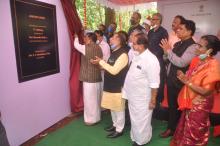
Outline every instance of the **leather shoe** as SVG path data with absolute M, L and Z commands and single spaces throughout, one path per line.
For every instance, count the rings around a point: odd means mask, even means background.
M 115 131 L 110 134 L 106 136 L 108 137 L 106 138 L 116 138 L 123 135 L 123 132 L 119 132 Z
M 103 129 L 108 132 L 112 132 L 115 131 L 116 128 L 114 126 L 110 126 Z
M 163 138 L 167 138 L 171 136 L 173 136 L 174 132 L 172 130 L 168 129 L 166 131 L 160 134 L 160 137 Z

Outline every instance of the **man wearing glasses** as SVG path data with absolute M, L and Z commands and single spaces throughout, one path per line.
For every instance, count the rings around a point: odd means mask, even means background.
M 159 45 L 162 39 L 168 39 L 168 34 L 166 29 L 161 26 L 162 22 L 162 15 L 159 13 L 154 13 L 151 20 L 151 24 L 153 28 L 148 32 L 149 50 L 156 56 L 159 61 L 160 65 L 160 70 L 161 68 L 160 75 L 160 85 L 158 91 L 157 101 L 157 105 L 156 105 L 158 108 L 163 99 L 164 95 L 164 86 L 165 78 L 166 74 L 165 63 L 163 59 L 163 54 L 164 54 L 163 50 Z

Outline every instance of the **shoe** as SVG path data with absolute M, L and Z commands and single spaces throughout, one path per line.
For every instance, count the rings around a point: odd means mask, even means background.
M 166 131 L 160 134 L 160 137 L 163 138 L 167 138 L 171 136 L 173 136 L 174 132 L 172 130 L 168 129 Z
M 109 131 L 108 135 L 107 133 L 107 137 L 108 137 L 114 133 L 116 132 L 114 131 Z
M 123 132 L 119 132 L 115 131 L 110 134 L 106 136 L 108 137 L 106 138 L 116 138 L 123 135 Z
M 133 142 L 132 146 L 143 146 L 145 145 L 140 145 L 135 142 Z
M 99 123 L 99 121 L 95 123 L 84 122 L 86 126 L 93 126 Z
M 112 132 L 115 131 L 116 128 L 114 126 L 110 126 L 103 129 L 108 132 Z

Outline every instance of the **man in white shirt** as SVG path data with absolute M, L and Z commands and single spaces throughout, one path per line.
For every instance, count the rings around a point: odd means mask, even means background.
M 107 62 L 109 57 L 110 57 L 110 47 L 109 45 L 104 38 L 104 35 L 102 31 L 101 30 L 97 30 L 93 33 L 95 33 L 97 37 L 97 43 L 101 48 L 103 54 L 103 58 L 102 59 L 106 62 Z M 104 77 L 104 70 L 102 70 L 101 73 L 102 78 L 101 89 L 101 95 L 103 91 Z
M 103 60 L 106 61 L 107 61 L 110 55 L 110 47 L 106 41 L 104 39 L 104 35 L 102 31 L 98 30 L 97 29 L 94 33 L 96 34 L 97 38 L 97 44 L 101 47 L 103 55 Z
M 131 124 L 131 130 L 130 135 L 133 142 L 133 146 L 140 146 L 144 145 L 149 142 L 152 136 L 152 131 L 151 120 L 153 109 L 155 108 L 156 102 L 157 91 L 159 87 L 160 81 L 160 66 L 157 57 L 148 50 L 148 42 L 147 37 L 143 34 L 137 34 L 134 39 L 133 46 L 134 50 L 139 52 L 139 55 L 135 56 L 133 59 L 126 77 L 122 93 L 124 98 L 128 100 L 128 104 L 130 116 Z

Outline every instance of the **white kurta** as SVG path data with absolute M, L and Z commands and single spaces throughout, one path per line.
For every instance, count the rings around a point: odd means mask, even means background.
M 108 43 L 103 40 L 99 43 L 100 48 L 101 47 L 103 55 L 103 60 L 107 62 L 107 61 L 110 56 L 110 48 L 108 44 Z
M 101 47 L 103 55 L 103 60 L 107 62 L 109 57 L 110 57 L 110 48 L 107 42 L 103 39 L 99 44 L 100 48 Z M 104 70 L 102 70 L 101 73 L 102 79 L 101 92 L 103 92 L 104 80 Z
M 149 142 L 152 136 L 152 128 L 151 124 L 152 110 L 149 109 L 149 103 L 151 99 L 151 88 L 158 88 L 160 83 L 160 68 L 159 63 L 155 55 L 154 55 L 147 49 L 142 53 L 138 56 L 135 56 L 132 61 L 132 63 L 127 74 L 124 85 L 122 93 L 124 98 L 128 100 L 128 105 L 130 114 L 131 124 L 131 138 L 133 142 L 134 140 L 137 144 L 141 145 L 145 144 Z

